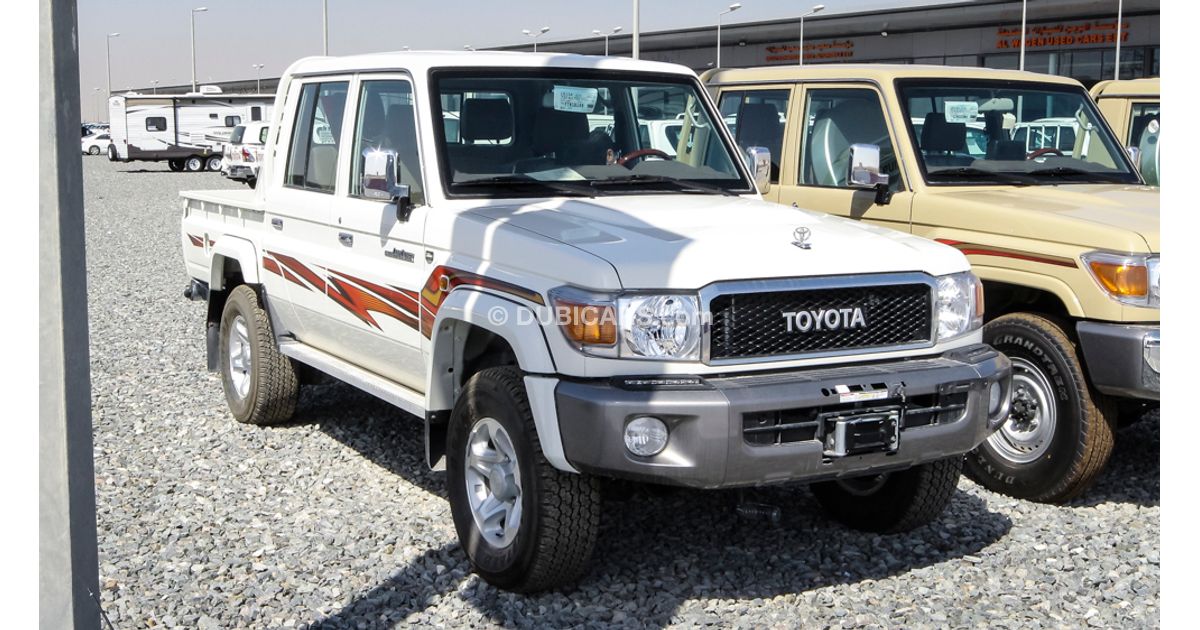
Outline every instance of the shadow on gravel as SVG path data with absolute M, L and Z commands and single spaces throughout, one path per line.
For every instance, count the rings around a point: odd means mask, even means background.
M 589 575 L 571 589 L 528 597 L 501 592 L 472 577 L 473 585 L 460 591 L 456 580 L 429 581 L 429 566 L 439 563 L 469 571 L 466 558 L 456 543 L 430 550 L 338 612 L 308 627 L 326 629 L 390 626 L 446 597 L 460 597 L 493 623 L 505 626 L 539 626 L 544 611 L 553 627 L 615 624 L 660 627 L 673 623 L 723 625 L 719 613 L 677 620 L 678 607 L 687 600 L 772 598 L 783 594 L 798 594 L 828 586 L 880 579 L 978 553 L 1002 538 L 1013 526 L 1007 516 L 989 511 L 984 501 L 960 490 L 939 522 L 905 534 L 883 536 L 849 530 L 827 519 L 806 487 L 776 487 L 746 491 L 745 500 L 779 505 L 784 512 L 781 525 L 739 518 L 733 510 L 740 496 L 736 491 L 702 491 L 644 488 L 623 499 L 605 499 L 603 524 Z M 443 477 L 424 468 L 423 427 L 418 420 L 344 385 L 308 387 L 297 422 L 314 425 L 376 464 L 433 493 L 444 496 Z
M 1090 507 L 1106 503 L 1125 503 L 1147 507 L 1160 506 L 1160 423 L 1158 411 L 1153 411 L 1137 422 L 1116 431 L 1114 451 L 1106 468 L 1093 487 L 1077 499 L 1068 503 L 1069 507 Z

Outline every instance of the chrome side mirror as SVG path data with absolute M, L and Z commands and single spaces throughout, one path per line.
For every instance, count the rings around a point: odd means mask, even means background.
M 373 150 L 364 156 L 361 180 L 362 196 L 366 199 L 385 201 L 396 204 L 398 220 L 405 221 L 411 213 L 410 194 L 410 186 L 397 182 L 397 154 L 391 151 Z
M 1141 159 L 1141 152 L 1139 148 L 1134 146 L 1129 146 L 1125 148 L 1130 159 L 1134 164 L 1134 165 L 1140 169 Z
M 767 148 L 758 146 L 746 147 L 744 152 L 747 168 L 751 171 L 757 188 L 760 194 L 764 194 L 769 191 L 770 187 L 771 171 L 772 161 L 770 152 Z
M 880 172 L 880 159 L 881 151 L 878 145 L 862 144 L 855 144 L 850 147 L 849 154 L 849 169 L 847 177 L 847 182 L 850 187 L 873 189 L 881 185 L 886 187 L 889 182 L 889 176 Z

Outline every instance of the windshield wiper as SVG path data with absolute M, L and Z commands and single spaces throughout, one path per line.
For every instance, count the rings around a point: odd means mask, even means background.
M 1036 178 L 1007 172 L 987 170 L 974 167 L 959 167 L 930 171 L 927 175 L 932 180 L 936 177 L 943 177 L 956 179 L 989 178 L 997 181 L 1019 185 L 1029 185 L 1037 183 Z
M 1056 166 L 1050 168 L 1038 169 L 1030 171 L 1029 174 L 1033 176 L 1050 177 L 1068 177 L 1083 176 L 1097 179 L 1103 182 L 1110 183 L 1129 183 L 1125 177 L 1115 174 L 1088 170 L 1075 167 L 1063 166 Z
M 686 180 L 667 176 L 655 175 L 636 174 L 627 176 L 587 181 L 593 189 L 613 185 L 632 184 L 670 184 L 685 192 L 697 192 L 709 194 L 720 194 L 725 196 L 736 197 L 740 195 L 724 188 L 691 180 Z
M 500 175 L 490 177 L 451 182 L 454 187 L 477 187 L 515 185 L 541 187 L 572 196 L 579 196 L 594 197 L 605 193 L 592 188 L 584 181 L 541 180 L 527 176 L 519 175 Z

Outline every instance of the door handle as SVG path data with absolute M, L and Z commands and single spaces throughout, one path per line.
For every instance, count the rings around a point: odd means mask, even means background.
M 283 222 L 281 218 L 271 218 L 271 224 L 274 228 L 278 229 L 282 229 L 283 225 Z
M 340 243 L 346 246 L 353 246 L 353 235 L 349 233 L 343 232 L 339 232 L 338 239 Z

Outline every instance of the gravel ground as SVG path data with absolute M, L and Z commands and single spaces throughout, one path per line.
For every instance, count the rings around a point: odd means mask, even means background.
M 178 226 L 181 188 L 237 188 L 216 174 L 171 173 L 162 165 L 119 164 L 85 156 L 96 483 L 102 601 L 114 627 L 269 627 L 372 628 L 400 625 L 493 626 L 950 627 L 992 628 L 1157 626 L 1159 617 L 1159 423 L 1156 416 L 1121 431 L 1112 463 L 1098 485 L 1081 500 L 1063 507 L 1036 505 L 993 494 L 964 479 L 942 521 L 906 535 L 880 536 L 849 531 L 826 519 L 804 487 L 753 491 L 748 498 L 783 506 L 783 525 L 741 520 L 733 513 L 736 492 L 647 492 L 606 500 L 604 525 L 590 576 L 571 591 L 525 597 L 499 592 L 472 575 L 454 534 L 440 474 L 423 469 L 422 426 L 412 418 L 340 383 L 305 389 L 295 423 L 266 430 L 234 423 L 227 412 L 219 380 L 204 370 L 202 307 L 181 298 L 185 282 Z

